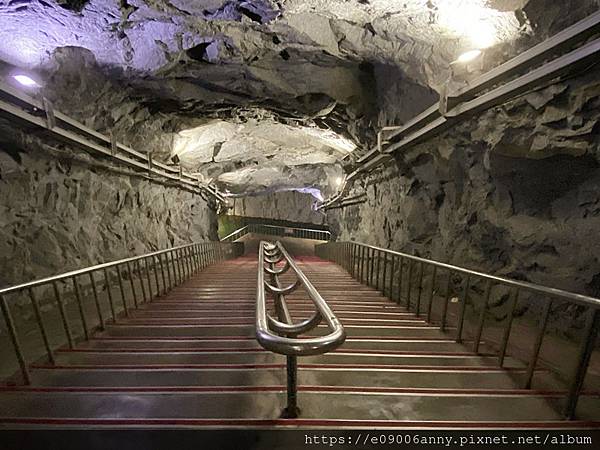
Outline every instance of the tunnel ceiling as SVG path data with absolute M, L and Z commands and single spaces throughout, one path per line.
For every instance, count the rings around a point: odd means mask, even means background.
M 327 193 L 336 187 L 342 174 L 340 159 L 373 143 L 373 132 L 388 119 L 382 115 L 389 86 L 405 79 L 408 86 L 417 85 L 424 95 L 414 94 L 406 110 L 412 114 L 434 102 L 436 95 L 450 76 L 449 64 L 466 50 L 489 47 L 505 60 L 516 39 L 532 34 L 526 0 L 215 0 L 83 0 L 0 1 L 0 58 L 13 66 L 36 71 L 47 80 L 47 94 L 62 109 L 101 129 L 114 129 L 135 148 L 153 152 L 164 161 L 177 155 L 186 168 L 215 181 L 232 194 L 288 189 L 315 189 Z M 403 98 L 393 99 L 403 108 Z

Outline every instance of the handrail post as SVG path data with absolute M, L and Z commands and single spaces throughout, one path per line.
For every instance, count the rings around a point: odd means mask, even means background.
M 462 342 L 462 335 L 466 310 L 466 306 L 468 298 L 468 294 L 471 284 L 471 277 L 467 276 L 465 283 L 465 286 L 460 307 L 460 311 L 458 319 L 456 340 L 457 344 Z
M 128 261 L 126 265 L 128 275 L 130 280 L 130 284 L 133 296 L 134 304 L 134 305 L 137 310 L 138 306 L 138 299 L 134 282 L 133 273 L 131 269 L 131 265 Z
M 539 326 L 537 335 L 535 340 L 531 357 L 528 365 L 526 379 L 524 385 L 524 389 L 530 389 L 535 369 L 543 341 L 544 336 L 546 328 L 552 305 L 552 301 L 547 301 L 544 306 Z
M 374 279 L 375 259 L 375 250 L 373 249 L 370 255 L 369 262 L 369 278 L 368 285 L 372 287 L 374 283 Z
M 401 256 L 399 256 L 399 265 L 398 286 L 398 292 L 396 302 L 401 305 L 402 299 L 402 292 L 404 265 L 404 258 Z
M 135 263 L 135 267 L 137 268 L 137 272 L 142 293 L 143 302 L 145 303 L 148 302 L 148 299 L 146 291 L 146 287 L 144 284 L 144 279 L 142 275 L 142 271 L 140 261 L 138 258 Z
M 389 291 L 388 298 L 393 301 L 394 293 L 394 282 L 395 262 L 396 258 L 394 254 L 390 254 L 390 264 Z
M 360 245 L 360 250 L 359 270 L 360 278 L 360 283 L 363 284 L 364 282 L 364 277 L 365 257 L 365 246 Z
M 570 387 L 564 412 L 566 419 L 570 420 L 574 420 L 577 405 L 580 393 L 587 371 L 591 357 L 594 349 L 600 326 L 600 310 L 594 308 L 590 311 L 583 336 L 578 356 L 578 361 Z
M 4 296 L 0 296 L 0 305 L 7 327 L 21 371 L 24 382 L 27 386 L 31 384 L 31 378 L 26 361 L 25 360 L 21 344 L 19 340 L 14 322 L 6 299 Z
M 410 311 L 412 290 L 412 286 L 413 264 L 413 260 L 409 258 L 408 263 L 408 269 L 407 290 L 407 301 L 406 299 L 407 310 Z
M 377 251 L 376 276 L 376 287 L 375 285 L 376 290 L 380 290 L 381 270 L 381 256 L 382 252 L 381 251 Z
M 110 310 L 113 323 L 116 323 L 116 314 L 114 302 L 112 293 L 111 289 L 109 273 L 107 268 L 104 268 L 103 271 L 104 277 L 104 281 L 106 286 L 109 303 Z
M 93 272 L 89 272 L 90 284 L 91 282 L 93 296 L 98 316 L 99 324 L 101 330 L 105 330 L 105 322 L 101 308 L 98 295 L 97 287 L 94 276 L 93 277 Z
M 341 323 L 311 282 L 297 265 L 279 240 L 274 245 L 262 240 L 259 245 L 257 279 L 256 322 L 256 336 L 259 343 L 266 349 L 286 356 L 287 398 L 287 405 L 280 414 L 282 418 L 297 418 L 300 412 L 297 402 L 297 386 L 298 356 L 323 354 L 339 346 L 345 341 L 346 335 Z M 284 295 L 292 292 L 302 284 L 317 311 L 308 319 L 295 324 L 286 306 Z M 315 251 L 323 257 L 327 254 L 334 260 L 348 259 L 350 247 L 342 243 L 337 243 L 325 248 L 318 247 Z M 319 325 L 322 321 L 326 322 L 331 333 L 318 337 L 297 338 L 303 334 L 308 333 Z M 294 273 L 297 281 L 286 287 L 282 287 L 279 281 L 278 275 L 284 273 L 288 268 Z M 267 312 L 266 295 L 267 289 L 274 296 L 276 319 Z M 275 268 L 280 261 L 286 264 L 280 269 Z M 269 274 L 272 283 L 265 281 L 265 274 Z
M 388 259 L 387 252 L 383 251 L 383 266 L 382 287 L 382 293 L 385 297 L 386 293 L 386 284 L 388 265 Z
M 447 318 L 447 314 L 448 306 L 450 299 L 452 276 L 452 271 L 448 269 L 448 274 L 446 286 L 445 297 L 444 302 L 442 306 L 440 329 L 441 331 L 445 331 Z
M 476 333 L 474 338 L 473 347 L 473 352 L 477 354 L 479 352 L 479 348 L 483 331 L 485 320 L 485 314 L 486 314 L 493 284 L 491 280 L 489 280 L 486 285 L 486 288 L 483 302 L 480 313 L 479 320 Z
M 519 290 L 518 288 L 514 290 L 511 303 L 509 308 L 510 308 L 508 315 L 506 327 L 504 332 L 499 355 L 499 366 L 502 367 L 504 363 L 510 337 L 515 308 L 518 302 L 519 294 Z
M 30 299 L 32 304 L 35 316 L 47 354 L 50 364 L 54 364 L 55 360 L 45 325 L 44 325 L 39 305 L 39 302 L 33 288 L 28 289 Z
M 286 359 L 287 377 L 287 405 L 282 414 L 282 418 L 298 418 L 300 411 L 297 404 L 297 357 L 292 355 L 287 355 Z
M 126 317 L 129 317 L 129 310 L 125 293 L 123 282 L 123 276 L 122 276 L 120 267 L 117 264 L 116 269 L 117 275 L 121 297 L 123 307 L 123 311 Z
M 417 291 L 416 308 L 416 316 L 418 317 L 420 316 L 421 300 L 422 293 L 423 287 L 424 269 L 424 265 L 422 261 L 419 265 L 419 271 L 418 282 Z
M 57 282 L 53 280 L 52 284 L 55 297 L 59 310 L 63 324 L 68 343 L 70 349 L 74 349 L 74 342 L 67 315 L 62 300 Z
M 79 284 L 76 276 L 72 277 L 75 293 L 76 298 L 81 320 L 84 336 L 86 340 L 89 340 L 89 331 L 87 321 L 85 316 L 84 307 L 82 301 Z

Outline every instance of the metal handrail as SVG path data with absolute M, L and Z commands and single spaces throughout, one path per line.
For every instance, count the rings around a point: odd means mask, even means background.
M 438 102 L 400 126 L 384 127 L 378 133 L 377 144 L 357 160 L 358 166 L 347 178 L 349 182 L 392 159 L 393 153 L 443 131 L 461 116 L 471 115 L 515 98 L 534 87 L 541 86 L 580 65 L 595 61 L 600 50 L 600 40 L 589 41 L 590 37 L 596 35 L 600 30 L 600 11 L 592 14 L 542 42 L 469 82 L 464 86 L 442 98 Z M 344 196 L 346 189 L 350 187 L 350 183 L 341 186 L 337 193 L 317 205 L 317 210 L 327 210 Z M 391 131 L 384 141 L 382 137 L 383 131 Z M 515 79 L 513 77 L 520 74 L 524 74 Z M 388 146 L 382 149 L 384 143 Z
M 35 98 L 20 91 L 5 83 L 0 81 L 0 110 L 14 118 L 45 129 L 62 140 L 66 140 L 75 145 L 118 161 L 135 169 L 147 172 L 174 183 L 178 183 L 183 187 L 194 192 L 204 192 L 210 195 L 222 204 L 226 204 L 226 198 L 214 185 L 201 183 L 197 177 L 183 170 L 181 166 L 175 167 L 154 160 L 150 154 L 142 153 L 116 141 L 113 135 L 107 136 L 54 109 L 51 103 L 46 99 Z
M 448 304 L 450 300 L 454 274 L 461 275 L 460 308 L 456 322 L 456 342 L 462 342 L 467 303 L 471 289 L 478 280 L 484 282 L 483 303 L 480 310 L 473 342 L 473 352 L 478 353 L 492 290 L 495 286 L 503 286 L 510 289 L 510 298 L 509 309 L 504 327 L 497 357 L 499 366 L 503 368 L 519 296 L 523 292 L 541 294 L 546 298 L 525 375 L 524 388 L 530 389 L 538 361 L 552 306 L 556 301 L 563 301 L 589 307 L 588 315 L 577 357 L 577 362 L 570 384 L 564 413 L 566 418 L 574 419 L 577 403 L 600 329 L 600 299 L 559 289 L 488 274 L 457 266 L 353 241 L 319 244 L 315 250 L 318 256 L 331 260 L 341 265 L 355 278 L 380 290 L 399 303 L 404 301 L 408 309 L 413 308 L 418 316 L 421 312 L 421 306 L 425 301 L 424 292 L 429 291 L 426 313 L 426 321 L 432 322 L 432 305 L 434 301 L 436 282 L 445 272 L 445 292 L 439 326 L 442 331 L 446 330 L 448 318 Z M 427 267 L 431 267 L 430 283 L 424 282 Z
M 291 227 L 275 225 L 271 225 L 256 223 L 251 223 L 235 231 L 220 239 L 223 242 L 229 242 L 234 241 L 250 233 L 265 234 L 305 239 L 310 239 L 326 241 L 331 240 L 331 233 L 326 230 L 322 230 L 299 227 Z M 286 232 L 288 230 L 292 230 L 292 235 Z
M 265 349 L 287 356 L 287 391 L 288 403 L 283 417 L 297 417 L 297 356 L 303 356 L 324 354 L 342 345 L 346 336 L 343 326 L 325 300 L 297 265 L 281 243 L 272 244 L 261 240 L 259 247 L 257 279 L 256 326 L 256 339 Z M 315 307 L 316 311 L 310 318 L 298 323 L 294 323 L 288 310 L 284 296 L 298 289 L 301 285 L 304 288 Z M 324 321 L 331 332 L 323 336 L 308 338 L 299 338 L 298 335 L 309 332 Z M 278 318 L 274 318 L 267 313 L 266 298 L 266 290 L 273 294 Z M 293 271 L 297 280 L 289 286 L 281 288 L 279 277 L 290 269 Z M 265 281 L 265 272 L 271 277 L 272 283 Z M 276 265 L 280 262 L 284 262 L 284 267 L 277 270 Z
M 52 365 L 55 361 L 53 346 L 50 342 L 36 288 L 48 286 L 59 311 L 69 348 L 75 348 L 75 338 L 73 329 L 65 308 L 66 302 L 59 286 L 60 282 L 70 282 L 76 302 L 84 340 L 88 340 L 94 327 L 103 330 L 108 322 L 116 323 L 118 314 L 123 313 L 128 317 L 133 299 L 133 308 L 137 309 L 141 303 L 152 301 L 157 296 L 166 294 L 171 289 L 207 266 L 221 260 L 241 254 L 239 243 L 204 242 L 184 245 L 129 258 L 93 266 L 0 289 L 0 309 L 4 318 L 24 383 L 31 384 L 27 359 L 20 341 L 18 331 L 11 313 L 8 296 L 24 292 L 30 301 L 48 360 Z M 96 318 L 90 318 L 86 311 L 82 289 L 82 283 L 86 283 L 91 289 Z M 105 316 L 100 299 L 100 293 L 106 288 L 109 317 Z M 116 277 L 120 303 L 116 303 L 112 291 L 112 281 Z M 129 281 L 129 288 L 125 285 L 124 277 Z M 125 293 L 129 289 L 132 299 Z
M 563 298 L 584 306 L 592 306 L 600 309 L 600 299 L 555 288 L 540 285 L 528 282 L 515 280 L 485 273 L 450 264 L 424 258 L 371 245 L 362 243 L 356 243 L 359 245 L 380 252 L 384 252 L 422 263 L 464 274 L 486 279 L 512 287 L 516 287 L 539 293 L 550 295 Z

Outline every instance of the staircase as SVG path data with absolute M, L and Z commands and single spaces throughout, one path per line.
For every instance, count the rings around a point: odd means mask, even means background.
M 592 420 L 565 422 L 559 411 L 566 391 L 550 372 L 540 368 L 535 376 L 542 389 L 524 390 L 519 382 L 527 367 L 508 356 L 504 368 L 498 367 L 496 358 L 486 355 L 484 342 L 479 355 L 473 354 L 467 340 L 461 344 L 373 289 L 359 283 L 338 265 L 313 257 L 300 258 L 298 264 L 340 319 L 348 336 L 343 346 L 328 354 L 299 358 L 298 401 L 301 412 L 299 419 L 279 419 L 286 397 L 285 357 L 265 350 L 255 340 L 256 256 L 246 256 L 212 265 L 161 297 L 134 310 L 72 349 L 58 349 L 55 364 L 35 364 L 30 367 L 32 382 L 29 386 L 3 386 L 0 390 L 0 424 L 4 426 L 87 426 L 94 425 L 167 427 L 171 426 L 220 427 L 292 426 L 421 427 L 576 427 L 600 425 Z M 306 318 L 315 310 L 301 289 L 286 297 L 293 318 Z M 598 393 L 588 393 L 580 398 L 580 415 L 597 408 Z M 322 325 L 314 333 L 326 332 Z

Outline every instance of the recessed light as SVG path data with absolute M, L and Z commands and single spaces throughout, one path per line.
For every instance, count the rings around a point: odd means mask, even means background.
M 459 56 L 455 62 L 458 63 L 467 63 L 472 61 L 481 56 L 483 52 L 479 49 L 475 49 L 465 52 Z
M 13 78 L 22 85 L 28 87 L 38 87 L 40 86 L 35 80 L 30 77 L 26 75 L 18 74 L 20 75 L 14 75 Z

